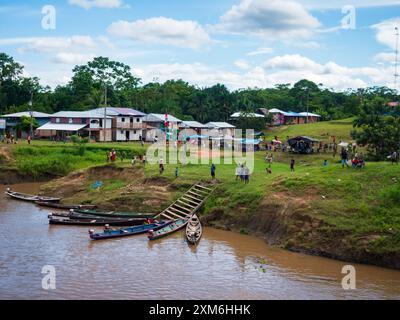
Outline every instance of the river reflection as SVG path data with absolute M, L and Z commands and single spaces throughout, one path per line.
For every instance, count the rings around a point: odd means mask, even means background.
M 352 299 L 356 298 L 377 299 L 400 299 L 400 271 L 355 264 L 357 271 L 357 291 L 344 291 L 341 287 L 341 269 L 346 263 L 322 258 L 293 253 L 270 247 L 261 239 L 205 227 L 204 237 L 196 248 L 186 244 L 183 232 L 152 242 L 148 241 L 146 235 L 100 242 L 89 241 L 87 228 L 77 227 L 49 226 L 47 219 L 49 212 L 31 204 L 6 199 L 4 195 L 5 187 L 0 186 L 0 299 L 192 299 Z M 41 288 L 42 275 L 41 270 L 44 265 L 52 265 L 56 267 L 57 290 L 47 292 Z M 13 186 L 17 191 L 36 193 L 40 187 L 36 183 Z

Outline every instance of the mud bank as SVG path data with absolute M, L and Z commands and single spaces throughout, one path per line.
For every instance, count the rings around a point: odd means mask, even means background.
M 277 191 L 263 198 L 251 209 L 241 206 L 232 210 L 222 207 L 206 207 L 200 214 L 204 225 L 227 230 L 253 235 L 264 238 L 269 244 L 285 248 L 289 250 L 351 262 L 369 264 L 391 268 L 400 269 L 400 251 L 382 252 L 374 249 L 372 242 L 378 235 L 370 234 L 357 238 L 351 232 L 332 226 L 321 218 L 321 213 L 310 204 L 320 196 L 310 188 L 306 196 L 297 196 L 288 192 Z M 100 209 L 109 210 L 130 211 L 156 213 L 160 212 L 190 187 L 190 182 L 181 182 L 158 176 L 148 177 L 142 168 L 121 168 L 111 165 L 107 165 L 78 171 L 45 184 L 41 189 L 44 194 L 62 197 L 64 203 L 96 204 Z M 222 196 L 231 197 L 224 189 L 224 183 L 221 183 L 213 197 L 217 199 Z M 91 187 L 95 181 L 100 181 L 104 184 L 101 189 L 96 190 Z
M 400 269 L 400 251 L 380 253 L 371 248 L 371 242 L 380 236 L 378 235 L 367 235 L 354 240 L 354 235 L 343 230 L 335 230 L 328 224 L 317 217 L 318 212 L 313 212 L 313 208 L 308 203 L 309 199 L 297 198 L 292 195 L 277 193 L 263 199 L 252 216 L 227 217 L 221 209 L 212 210 L 203 220 L 210 226 L 226 230 L 255 235 L 263 238 L 271 245 L 278 246 L 294 252 L 298 252 L 349 262 L 367 264 L 396 269 Z

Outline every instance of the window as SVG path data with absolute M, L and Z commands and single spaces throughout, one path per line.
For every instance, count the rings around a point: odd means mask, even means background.
M 137 117 L 136 122 L 140 122 L 140 118 L 138 118 Z
M 125 118 L 121 118 L 121 122 L 125 122 Z
M 134 122 L 134 118 L 130 118 L 130 122 L 133 123 Z
M 56 123 L 60 123 L 60 118 L 56 118 Z
M 121 130 L 121 134 L 124 134 L 124 132 L 125 131 Z
M 136 129 L 135 131 L 134 129 L 134 135 L 138 134 L 137 133 Z

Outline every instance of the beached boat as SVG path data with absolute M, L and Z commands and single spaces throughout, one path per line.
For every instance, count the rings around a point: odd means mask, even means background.
M 178 219 L 166 226 L 158 230 L 153 230 L 149 231 L 149 235 L 148 236 L 149 240 L 155 240 L 169 235 L 185 227 L 188 222 L 188 219 Z
M 15 199 L 32 202 L 40 201 L 45 202 L 58 202 L 62 199 L 59 198 L 49 197 L 34 195 L 33 195 L 17 192 L 12 191 L 11 189 L 7 189 L 5 193 L 7 195 Z
M 109 220 L 118 221 L 130 219 L 140 219 L 144 221 L 148 220 L 148 218 L 138 217 L 130 217 L 101 216 L 97 216 L 86 214 L 81 214 L 74 212 L 76 211 L 71 210 L 70 212 L 54 212 L 50 215 L 54 217 L 64 218 L 68 218 L 76 220 L 93 220 L 97 219 L 102 220 Z
M 78 209 L 74 209 L 74 213 L 75 213 L 83 215 L 87 215 L 94 216 L 112 218 L 142 218 L 149 219 L 154 218 L 156 214 L 150 213 L 142 213 L 128 212 L 104 211 L 88 210 Z
M 73 209 L 88 210 L 94 209 L 98 206 L 92 205 L 82 205 L 62 204 L 53 202 L 37 201 L 36 200 L 36 204 L 43 207 L 53 208 L 58 209 L 69 210 Z
M 92 240 L 103 240 L 117 238 L 137 235 L 146 233 L 151 230 L 157 230 L 164 227 L 173 222 L 169 221 L 162 221 L 155 223 L 149 224 L 145 224 L 137 226 L 115 230 L 105 230 L 101 233 L 96 233 L 95 234 L 93 230 L 89 230 L 89 235 Z
M 186 236 L 189 243 L 193 244 L 197 244 L 199 241 L 202 235 L 203 229 L 202 231 L 202 226 L 200 221 L 196 214 L 192 216 L 192 217 L 188 222 L 186 226 Z
M 123 219 L 119 220 L 103 219 L 95 219 L 91 220 L 64 218 L 63 217 L 49 216 L 49 224 L 61 225 L 80 226 L 102 226 L 106 225 L 113 226 L 133 226 L 140 225 L 146 222 L 146 219 Z

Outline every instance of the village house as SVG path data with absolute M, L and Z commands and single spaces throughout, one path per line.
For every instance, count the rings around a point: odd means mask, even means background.
M 300 113 L 298 113 L 290 111 L 289 112 L 283 111 L 279 109 L 273 108 L 275 109 L 270 109 L 269 112 L 273 117 L 273 119 L 272 124 L 276 126 L 283 125 L 300 124 L 317 122 L 321 120 L 321 116 L 316 114 L 304 112 Z
M 187 138 L 194 137 L 198 136 L 199 137 L 207 133 L 207 126 L 196 121 L 183 121 L 179 126 L 180 132 L 180 136 L 182 140 L 186 140 Z
M 173 133 L 178 133 L 182 120 L 179 119 L 171 115 L 157 114 L 152 113 L 147 115 L 143 119 L 144 125 L 144 137 L 146 141 L 153 141 L 156 139 L 160 139 L 166 136 L 169 140 L 169 136 Z
M 20 128 L 21 120 L 24 117 L 30 118 L 32 117 L 36 120 L 40 127 L 41 126 L 50 121 L 51 114 L 34 111 L 30 112 L 31 111 L 25 111 L 27 112 L 22 112 L 11 114 L 1 116 L 2 120 L 5 120 L 5 126 L 3 121 L 2 121 L 4 128 L 0 128 L 13 135 L 19 139 L 25 139 L 30 134 L 29 130 L 25 131 Z
M 227 138 L 228 137 L 233 138 L 235 135 L 235 126 L 231 124 L 224 122 L 210 122 L 204 125 L 208 128 L 208 133 L 210 136 Z
M 107 116 L 113 117 L 112 124 L 112 137 L 113 141 L 139 141 L 142 139 L 145 126 L 143 118 L 147 115 L 143 113 L 134 109 L 128 108 L 121 108 L 107 107 Z M 99 109 L 92 110 L 104 115 L 105 111 L 105 108 L 99 108 Z
M 105 141 L 109 142 L 112 141 L 112 125 L 113 117 L 107 116 L 105 121 L 104 113 L 101 113 L 97 110 L 92 110 L 90 111 L 61 111 L 52 115 L 49 122 L 38 128 L 36 132 L 39 137 L 46 138 L 52 138 L 64 140 L 70 136 L 76 134 L 87 137 L 93 140 L 101 142 Z

